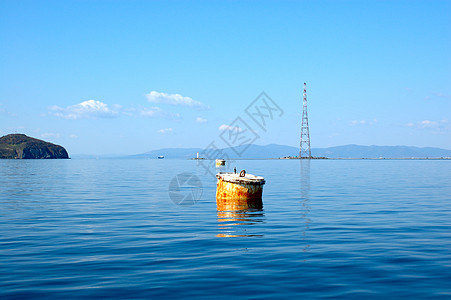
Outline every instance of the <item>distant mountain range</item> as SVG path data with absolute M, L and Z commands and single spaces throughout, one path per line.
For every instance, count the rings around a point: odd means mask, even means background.
M 167 148 L 150 151 L 142 154 L 127 156 L 127 158 L 156 158 L 159 156 L 163 156 L 168 159 L 188 159 L 196 157 L 196 153 L 199 152 L 200 157 L 209 158 L 251 159 L 260 159 L 275 158 L 291 156 L 298 156 L 299 152 L 299 148 L 295 147 L 273 144 L 263 146 L 250 144 L 252 145 L 245 145 L 234 148 L 214 149 L 190 148 Z M 425 148 L 406 146 L 372 146 L 350 145 L 325 148 L 312 148 L 312 156 L 316 157 L 339 158 L 432 158 L 451 157 L 451 150 L 429 147 L 423 147 Z
M 320 148 L 312 149 L 312 156 L 324 156 L 330 158 L 404 158 L 432 158 L 451 157 L 451 150 L 431 147 L 427 147 L 397 146 L 376 146 L 346 145 L 345 146 L 341 146 L 325 148 Z

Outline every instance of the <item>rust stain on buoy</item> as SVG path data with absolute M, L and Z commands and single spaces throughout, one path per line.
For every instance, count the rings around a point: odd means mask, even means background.
M 246 174 L 244 170 L 239 173 L 241 174 L 220 172 L 215 176 L 218 178 L 216 196 L 217 207 L 219 211 L 224 211 L 241 210 L 251 208 L 262 208 L 262 198 L 263 186 L 266 180 L 262 177 L 250 174 Z

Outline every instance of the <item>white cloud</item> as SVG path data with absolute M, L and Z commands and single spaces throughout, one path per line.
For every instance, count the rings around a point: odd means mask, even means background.
M 451 97 L 451 95 L 445 93 L 439 92 L 432 92 L 433 96 L 429 95 L 428 95 L 424 97 L 424 100 L 430 100 L 434 98 L 441 98 L 450 99 Z
M 408 127 L 420 129 L 431 130 L 436 133 L 445 132 L 447 132 L 451 130 L 451 125 L 448 120 L 444 119 L 439 121 L 425 120 L 417 122 L 410 122 L 404 125 Z
M 57 106 L 53 106 L 49 108 L 52 112 L 50 113 L 58 117 L 74 120 L 79 119 L 89 119 L 106 118 L 110 118 L 118 116 L 120 107 L 119 105 L 113 105 L 113 108 L 111 108 L 106 104 L 102 102 L 94 100 L 89 100 L 64 108 Z
M 55 116 L 67 119 L 75 120 L 78 119 L 88 119 L 111 118 L 117 117 L 121 115 L 133 118 L 136 117 L 158 117 L 170 119 L 179 119 L 181 114 L 166 111 L 158 107 L 140 107 L 142 106 L 134 107 L 123 107 L 115 104 L 110 106 L 102 102 L 93 100 L 89 100 L 64 108 L 57 106 L 48 107 L 50 111 L 49 113 Z
M 450 95 L 444 93 L 438 92 L 439 93 L 434 93 L 437 97 L 448 98 L 450 98 Z
M 141 107 L 139 112 L 141 116 L 148 117 L 152 117 L 161 116 L 162 112 L 162 110 L 158 107 L 154 107 L 146 108 L 148 107 L 143 107 L 142 109 Z
M 223 124 L 224 125 L 219 126 L 218 130 L 219 129 L 221 131 L 231 131 L 242 132 L 243 130 L 242 128 L 235 126 L 236 127 L 232 126 Z
M 75 139 L 79 137 L 78 136 L 74 134 L 72 134 L 69 136 L 71 139 Z
M 139 115 L 143 117 L 160 117 L 168 119 L 178 119 L 181 117 L 180 114 L 176 113 L 172 113 L 167 111 L 165 111 L 158 107 L 140 107 L 138 110 Z
M 163 134 L 172 133 L 173 131 L 173 129 L 171 128 L 164 128 L 166 129 L 162 129 L 158 130 L 158 132 Z
M 200 109 L 208 109 L 209 107 L 200 102 L 193 99 L 189 97 L 183 96 L 179 94 L 169 94 L 162 92 L 152 91 L 148 94 L 146 94 L 146 96 L 149 102 L 156 103 L 168 104 L 173 105 L 178 105 L 190 107 Z
M 208 122 L 208 120 L 204 118 L 200 117 L 197 117 L 196 120 L 197 123 L 204 123 Z
M 353 126 L 362 125 L 374 125 L 379 122 L 378 121 L 377 119 L 372 119 L 374 120 L 354 120 L 349 123 Z
M 422 120 L 424 121 L 419 122 L 419 127 L 424 128 L 433 128 L 437 127 L 439 123 L 435 121 L 426 120 Z
M 42 138 L 59 138 L 63 135 L 59 133 L 44 133 L 39 136 Z

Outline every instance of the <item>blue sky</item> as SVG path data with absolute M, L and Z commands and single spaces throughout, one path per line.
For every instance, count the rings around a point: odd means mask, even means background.
M 224 147 L 224 131 L 244 129 L 234 121 L 239 116 L 256 135 L 255 144 L 299 145 L 303 83 L 307 81 L 311 147 L 324 147 L 348 144 L 429 146 L 451 149 L 451 1 L 146 1 L 14 1 L 2 0 L 0 7 L 0 135 L 17 132 L 63 145 L 72 154 L 135 154 L 166 147 L 205 147 L 213 141 Z M 261 128 L 247 115 L 245 110 L 263 91 L 282 109 Z

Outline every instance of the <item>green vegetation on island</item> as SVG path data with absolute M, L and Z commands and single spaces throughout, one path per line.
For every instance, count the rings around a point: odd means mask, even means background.
M 29 137 L 23 134 L 10 134 L 0 138 L 0 159 L 68 159 L 69 157 L 67 152 L 64 147 L 37 139 Z

